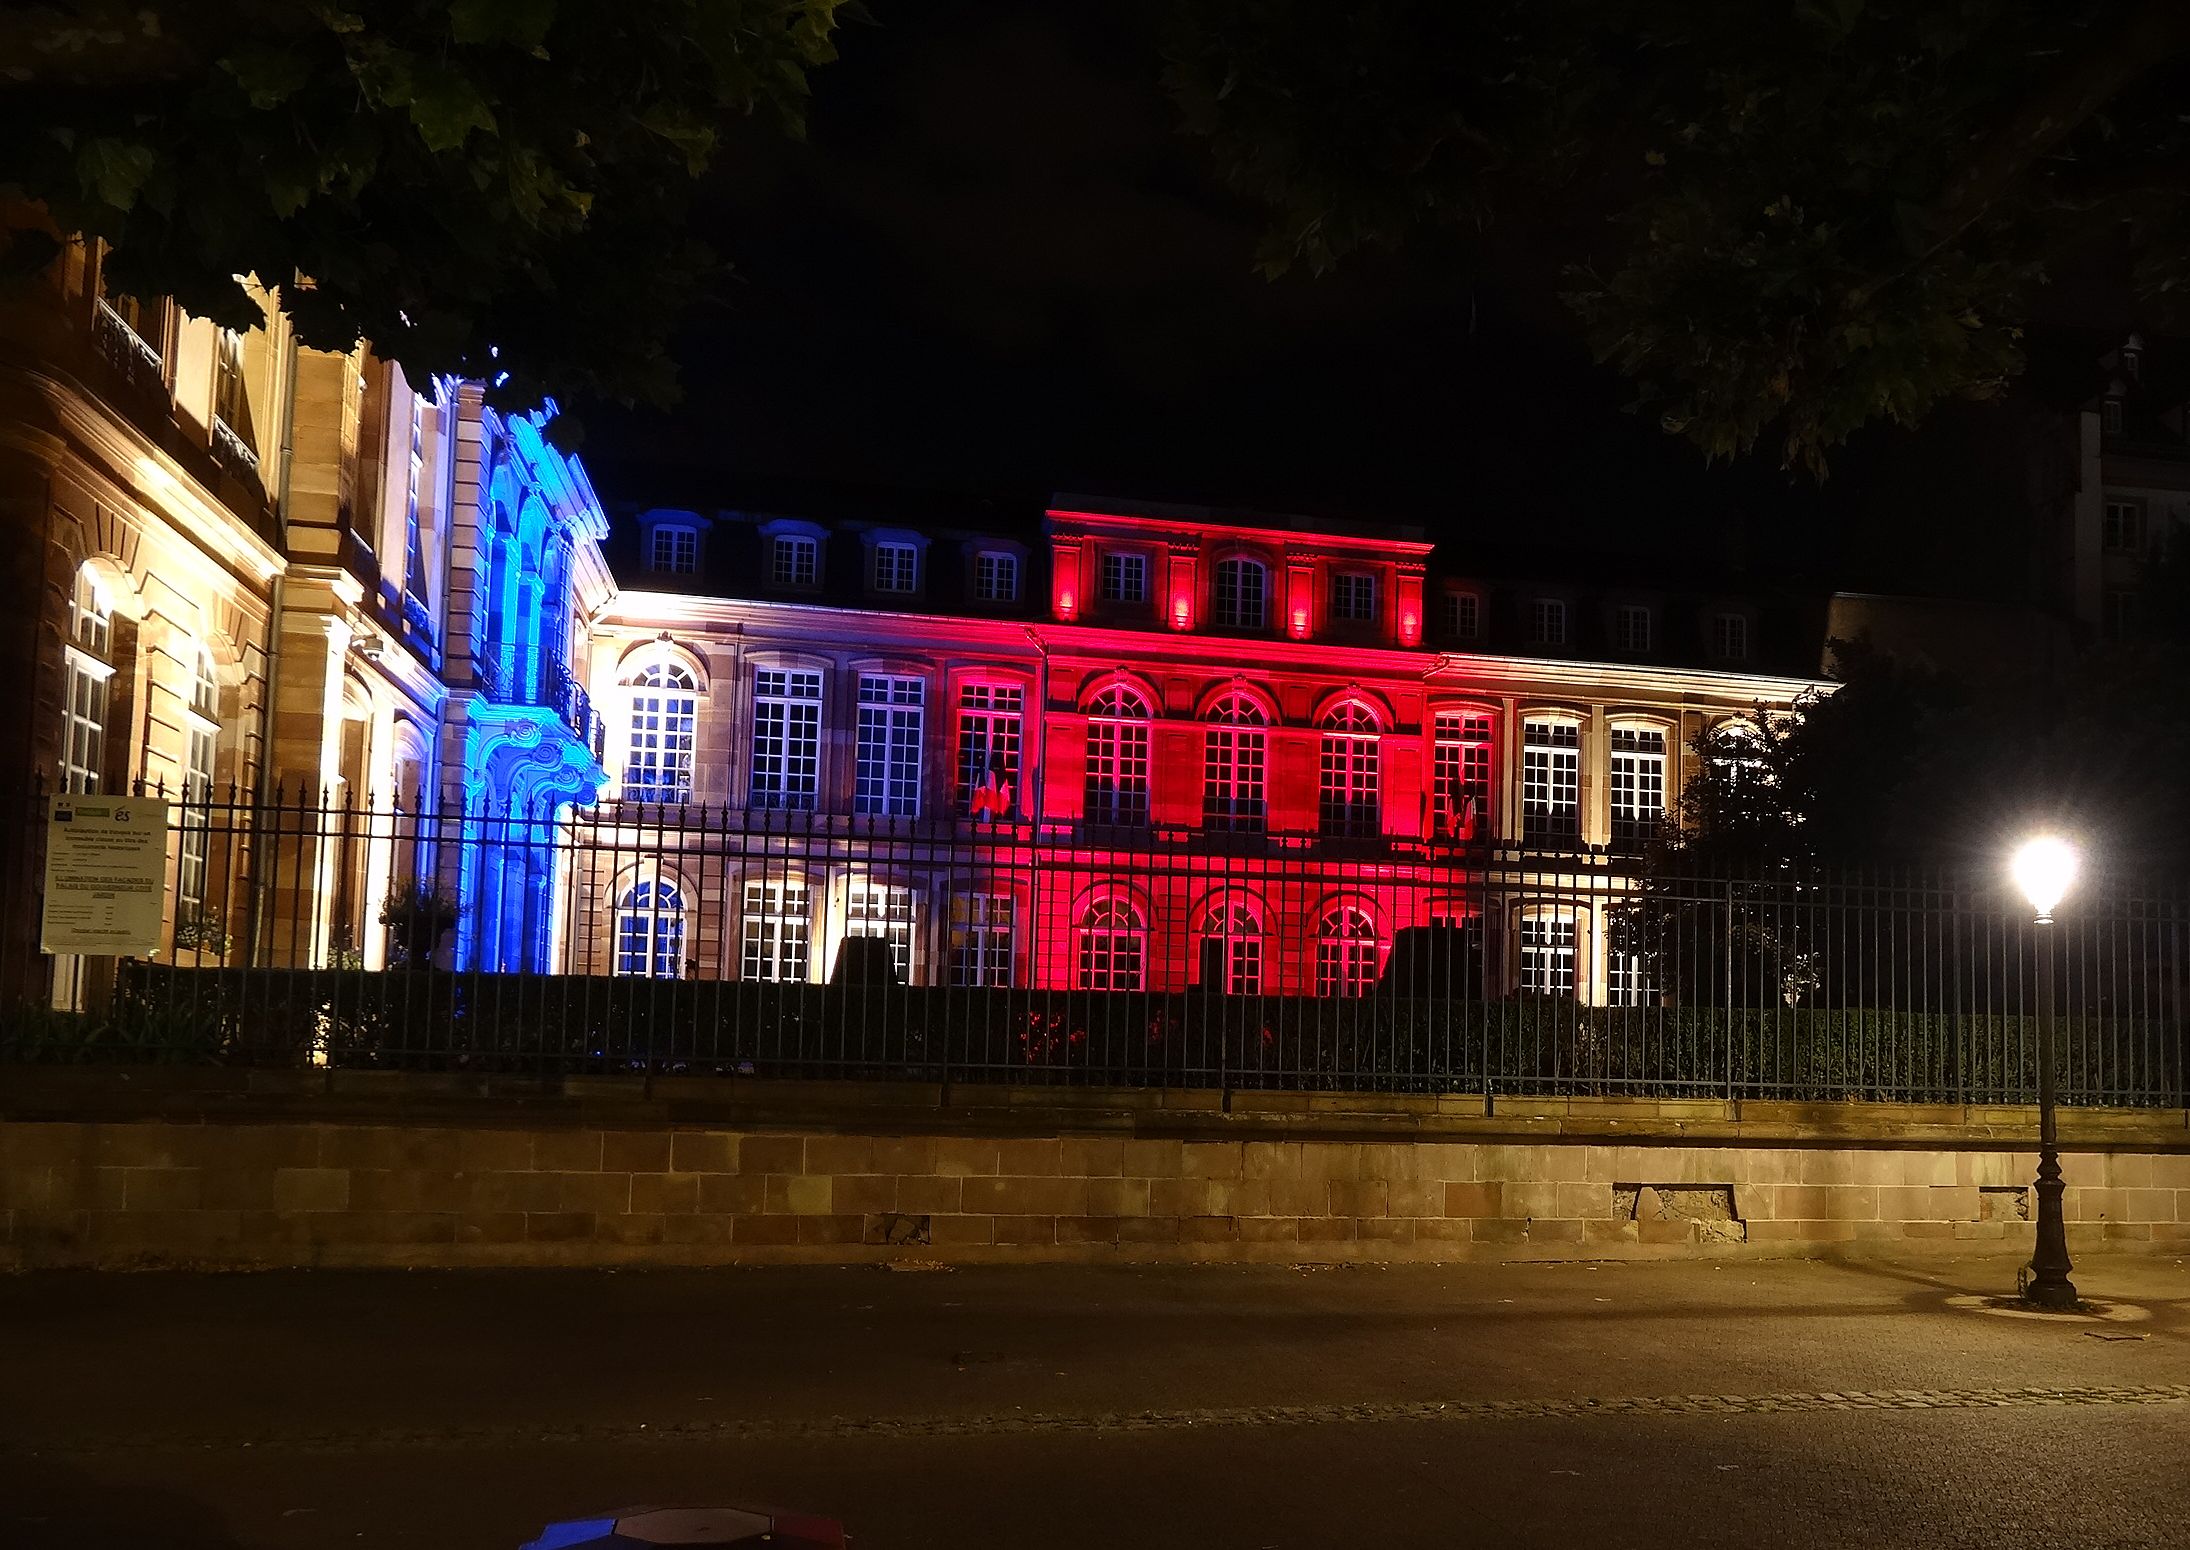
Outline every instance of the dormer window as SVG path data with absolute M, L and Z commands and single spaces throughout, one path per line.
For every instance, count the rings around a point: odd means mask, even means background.
M 814 537 L 798 535 L 779 535 L 772 540 L 770 576 L 774 586 L 807 588 L 817 585 L 819 564 L 819 543 Z
M 1266 568 L 1257 560 L 1237 556 L 1219 561 L 1215 569 L 1214 602 L 1215 623 L 1222 629 L 1262 629 L 1266 625 L 1268 588 Z
M 678 524 L 659 524 L 652 528 L 649 555 L 649 569 L 657 573 L 689 575 L 697 572 L 698 532 L 693 526 Z
M 1455 591 L 1444 594 L 1444 625 L 1447 634 L 1455 639 L 1470 640 L 1478 638 L 1481 633 L 1481 606 L 1479 596 L 1472 592 Z
M 1653 622 L 1651 608 L 1638 604 L 1624 604 L 1615 609 L 1614 632 L 1616 648 L 1622 655 L 1639 656 L 1649 654 L 1653 645 Z
M 1332 616 L 1340 621 L 1372 622 L 1377 616 L 1377 586 L 1374 574 L 1359 572 L 1339 572 L 1332 577 Z
M 1146 556 L 1140 553 L 1109 551 L 1101 556 L 1100 595 L 1103 602 L 1119 604 L 1144 604 L 1148 597 L 1148 564 Z
M 974 589 L 976 600 L 987 603 L 1011 603 L 1017 600 L 1019 593 L 1019 564 L 1017 555 L 1003 552 L 984 551 L 976 555 L 974 569 Z
M 1749 626 L 1747 616 L 1738 613 L 1724 612 L 1714 616 L 1712 627 L 1713 656 L 1723 661 L 1743 661 L 1749 656 Z
M 879 592 L 910 593 L 916 589 L 917 549 L 910 543 L 882 542 L 874 545 L 873 576 L 874 589 Z
M 1568 640 L 1567 605 L 1562 599 L 1538 598 L 1532 601 L 1530 613 L 1532 644 L 1543 647 L 1564 647 Z
M 2102 426 L 2104 434 L 2117 437 L 2123 433 L 2125 420 L 2124 403 L 2121 398 L 2110 396 L 2102 402 Z

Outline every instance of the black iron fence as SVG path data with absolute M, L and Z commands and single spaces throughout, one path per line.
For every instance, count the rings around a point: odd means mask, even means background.
M 2182 893 L 2095 877 L 2042 929 L 1999 876 L 1929 871 L 1681 870 L 1621 851 L 1405 841 L 1353 833 L 1273 836 L 1232 815 L 1225 831 L 995 819 L 956 821 L 626 802 L 557 813 L 487 806 L 471 791 L 371 804 L 205 792 L 171 803 L 167 904 L 157 952 L 118 961 L 39 954 L 36 886 L 0 894 L 0 1058 L 463 1070 L 744 1074 L 1434 1093 L 2020 1102 L 2036 1094 L 2037 951 L 2056 952 L 2061 1092 L 2070 1103 L 2187 1106 L 2183 1010 L 2190 979 L 2190 910 Z M 44 802 L 19 832 L 33 880 Z

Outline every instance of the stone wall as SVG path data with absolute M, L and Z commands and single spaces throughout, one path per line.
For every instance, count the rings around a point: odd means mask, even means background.
M 1883 1110 L 1842 1110 L 1836 1126 L 1780 1126 L 1787 1134 L 1686 1135 L 1699 1125 L 1661 1122 L 1657 1136 L 1570 1099 L 1558 1125 L 1521 1115 L 1459 1137 L 1417 1124 L 1407 1137 L 1363 1138 L 1380 1116 L 1360 1114 L 1348 1133 L 1315 1116 L 1042 1109 L 1023 1102 L 909 1122 L 899 1105 L 862 1117 L 854 1102 L 828 1125 L 752 1116 L 731 1124 L 680 1120 L 660 1107 L 548 1113 L 517 1129 L 466 1110 L 383 1124 L 354 1099 L 324 1118 L 292 1100 L 277 1117 L 219 1105 L 194 1118 L 0 1119 L 0 1266 L 615 1265 L 806 1261 L 1396 1260 L 1907 1251 L 2028 1245 L 2035 1155 L 1994 1142 L 1949 1140 Z M 2190 1134 L 2177 1114 L 2090 1117 L 2109 1149 L 2072 1152 L 2066 1161 L 2071 1245 L 2190 1247 Z

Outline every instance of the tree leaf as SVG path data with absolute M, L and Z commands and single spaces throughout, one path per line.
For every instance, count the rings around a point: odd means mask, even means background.
M 87 140 L 76 154 L 76 174 L 87 194 L 120 211 L 130 210 L 154 168 L 156 157 L 149 145 L 108 135 Z
M 449 9 L 451 35 L 458 44 L 470 45 L 504 43 L 530 50 L 541 47 L 556 17 L 556 0 L 454 0 Z

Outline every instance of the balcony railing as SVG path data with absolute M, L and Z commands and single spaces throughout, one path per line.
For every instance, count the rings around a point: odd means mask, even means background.
M 216 414 L 212 421 L 211 449 L 217 462 L 240 475 L 256 479 L 259 469 L 258 453 L 246 443 L 238 433 Z
M 160 352 L 146 340 L 108 303 L 98 302 L 93 331 L 94 346 L 102 358 L 135 390 L 149 397 L 164 397 L 166 392 L 164 365 Z
M 560 720 L 598 760 L 605 752 L 605 729 L 586 692 L 559 657 L 536 649 L 516 651 L 506 658 L 493 647 L 473 660 L 474 681 L 484 697 L 493 703 L 536 707 L 554 710 Z

